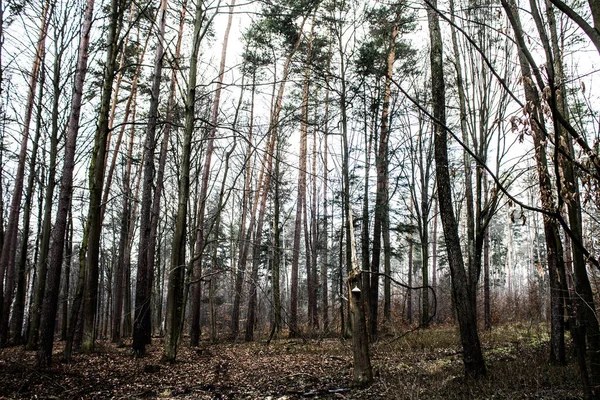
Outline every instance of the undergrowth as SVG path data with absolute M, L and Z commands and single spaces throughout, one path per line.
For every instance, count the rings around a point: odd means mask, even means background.
M 476 381 L 465 379 L 457 328 L 450 325 L 443 325 L 394 336 L 384 336 L 371 346 L 372 360 L 376 378 L 372 387 L 360 390 L 351 387 L 352 377 L 351 340 L 335 338 L 299 340 L 279 339 L 271 342 L 202 344 L 201 348 L 180 347 L 177 364 L 160 365 L 161 343 L 157 339 L 149 348 L 148 356 L 140 359 L 133 358 L 129 347 L 117 347 L 107 342 L 99 342 L 99 352 L 92 354 L 76 354 L 71 364 L 55 363 L 50 370 L 40 371 L 34 367 L 35 353 L 15 347 L 0 350 L 0 398 L 99 398 L 136 399 L 140 398 L 209 399 L 278 399 L 315 398 L 382 399 L 581 399 L 580 381 L 571 351 L 567 366 L 553 366 L 548 363 L 548 326 L 537 323 L 519 323 L 499 326 L 480 334 L 488 371 L 488 378 Z M 62 345 L 58 344 L 55 355 L 58 361 Z

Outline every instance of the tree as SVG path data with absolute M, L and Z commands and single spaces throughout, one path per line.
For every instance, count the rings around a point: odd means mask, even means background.
M 94 4 L 94 0 L 88 0 L 85 8 L 78 52 L 71 104 L 71 111 L 68 119 L 63 169 L 56 217 L 54 227 L 52 231 L 53 245 L 50 256 L 47 282 L 42 309 L 40 327 L 40 344 L 36 359 L 39 367 L 48 367 L 51 361 L 54 336 L 54 331 L 60 286 L 60 277 L 63 260 L 65 235 L 73 188 L 73 174 L 76 145 L 83 93 L 83 85 L 87 71 L 88 51 Z
M 110 15 L 108 28 L 106 58 L 97 127 L 94 139 L 94 147 L 89 171 L 90 197 L 87 224 L 89 226 L 87 254 L 85 263 L 86 267 L 85 292 L 83 303 L 83 334 L 82 351 L 87 352 L 93 351 L 95 342 L 95 321 L 97 310 L 100 243 L 102 226 L 101 213 L 102 204 L 101 200 L 104 180 L 105 164 L 109 126 L 109 115 L 118 49 L 118 42 L 122 26 L 124 10 L 126 5 L 126 0 L 111 0 Z
M 219 72 L 213 101 L 211 118 L 206 147 L 205 157 L 202 172 L 202 181 L 200 193 L 200 202 L 197 220 L 196 246 L 197 252 L 194 263 L 194 288 L 191 314 L 192 318 L 190 332 L 190 342 L 191 346 L 198 346 L 200 334 L 200 306 L 201 296 L 202 254 L 205 248 L 206 236 L 204 225 L 205 225 L 205 213 L 211 167 L 211 163 L 217 128 L 221 94 L 226 63 L 227 52 L 227 48 L 233 17 L 233 12 L 235 5 L 235 0 L 233 0 L 229 6 L 229 13 L 227 25 L 224 35 Z
M 471 302 L 468 283 L 458 233 L 458 226 L 454 213 L 449 173 L 445 107 L 445 88 L 443 62 L 443 49 L 439 19 L 436 9 L 438 1 L 427 2 L 428 22 L 430 37 L 430 55 L 432 87 L 432 97 L 434 125 L 434 156 L 436 164 L 436 174 L 439 205 L 452 281 L 452 289 L 459 325 L 461 341 L 463 349 L 463 359 L 466 375 L 477 379 L 486 375 L 486 369 L 478 334 L 475 311 Z
M 22 135 L 18 160 L 18 165 L 14 181 L 14 185 L 10 211 L 2 245 L 2 251 L 0 255 L 0 346 L 4 346 L 8 333 L 8 323 L 10 308 L 12 304 L 14 287 L 16 252 L 17 246 L 18 226 L 24 181 L 28 142 L 37 86 L 42 62 L 45 52 L 45 41 L 47 33 L 51 1 L 46 1 L 42 15 L 39 33 L 29 84 Z M 6 287 L 4 283 L 6 273 Z
M 307 53 L 304 66 L 304 71 L 302 91 L 299 154 L 298 176 L 296 209 L 292 255 L 291 276 L 290 319 L 290 336 L 296 336 L 299 334 L 298 322 L 298 285 L 300 250 L 300 242 L 303 231 L 302 227 L 303 217 L 306 224 L 306 211 L 307 141 L 308 131 L 309 99 L 310 65 L 311 61 L 312 45 L 314 34 L 314 20 L 311 28 L 311 32 L 308 40 Z M 313 284 L 310 271 L 310 254 L 308 251 L 305 256 L 307 268 L 307 284 L 309 303 L 309 320 L 312 320 L 311 307 Z M 305 235 L 305 239 L 308 243 L 307 233 L 304 229 Z
M 164 48 L 167 6 L 167 0 L 161 0 L 157 18 L 158 22 L 158 33 L 152 82 L 150 104 L 144 149 L 144 176 L 142 188 L 142 198 L 140 216 L 140 242 L 138 254 L 138 261 L 133 338 L 133 351 L 138 356 L 145 355 L 145 345 L 151 343 L 151 320 L 150 307 L 153 278 L 153 269 L 154 263 L 149 260 L 156 255 L 148 253 L 150 246 L 152 198 L 152 189 L 154 185 L 156 137 L 160 88 L 164 56 Z
M 212 21 L 213 16 L 208 20 L 203 29 L 203 23 L 206 17 L 202 1 L 197 1 L 194 22 L 193 39 L 189 70 L 188 85 L 186 94 L 184 135 L 182 145 L 181 164 L 178 195 L 178 203 L 175 226 L 175 231 L 173 236 L 167 300 L 166 328 L 165 343 L 162 358 L 163 362 L 175 363 L 180 334 L 184 305 L 184 276 L 186 264 L 185 252 L 186 248 L 187 210 L 190 186 L 191 143 L 194 129 L 196 94 L 197 71 L 200 43 Z

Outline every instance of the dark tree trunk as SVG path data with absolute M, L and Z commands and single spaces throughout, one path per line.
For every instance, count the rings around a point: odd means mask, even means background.
M 50 7 L 52 3 L 48 0 L 45 4 L 41 21 L 38 41 L 36 47 L 29 84 L 29 88 L 25 110 L 24 123 L 16 173 L 14 179 L 14 185 L 9 214 L 0 256 L 0 348 L 4 345 L 8 335 L 8 325 L 9 313 L 13 298 L 18 228 L 18 221 L 20 214 L 28 146 L 30 125 L 35 101 L 35 97 L 41 66 L 45 51 L 45 41 L 47 34 Z
M 406 310 L 408 324 L 412 324 L 412 295 L 413 277 L 414 271 L 413 258 L 414 244 L 413 235 L 411 232 L 408 239 L 408 275 L 407 279 L 408 283 L 408 287 L 406 293 L 406 297 L 407 301 L 406 305 L 407 311 Z M 412 209 L 412 202 L 411 207 Z
M 438 13 L 428 6 L 428 22 L 431 42 L 430 55 L 432 82 L 432 93 L 433 115 L 435 119 L 434 142 L 438 198 L 452 281 L 452 290 L 456 308 L 463 351 L 463 358 L 466 375 L 475 378 L 486 376 L 486 369 L 477 330 L 477 324 L 475 312 L 471 301 L 472 297 L 469 292 L 468 278 L 465 269 L 458 231 L 458 226 L 454 213 L 449 170 L 448 151 L 448 139 L 446 129 L 445 102 L 445 89 L 441 33 Z M 432 0 L 432 6 L 437 7 L 437 0 Z
M 322 298 L 322 309 L 323 331 L 327 332 L 329 329 L 329 293 L 328 289 L 329 259 L 329 248 L 328 243 L 329 237 L 328 208 L 328 140 L 329 130 L 328 126 L 329 112 L 329 96 L 330 94 L 328 84 L 326 85 L 324 119 L 325 121 L 322 146 L 323 160 L 323 215 L 322 252 L 321 274 Z M 328 72 L 330 71 L 331 63 L 331 58 L 329 58 L 327 68 Z M 325 78 L 328 83 L 328 73 Z M 331 48 L 328 50 L 331 52 Z
M 98 120 L 89 172 L 90 198 L 87 223 L 89 226 L 87 255 L 86 260 L 86 271 L 85 290 L 83 302 L 83 313 L 84 317 L 82 351 L 89 352 L 94 351 L 95 339 L 95 325 L 97 312 L 99 272 L 100 238 L 102 227 L 101 215 L 106 153 L 109 130 L 109 115 L 116 64 L 116 59 L 118 52 L 117 45 L 123 17 L 124 0 L 111 0 L 110 17 L 107 36 L 107 49 L 102 92 Z
M 164 40 L 166 25 L 167 0 L 161 0 L 158 18 L 159 29 L 156 48 L 153 76 L 144 150 L 143 180 L 140 217 L 140 238 L 138 256 L 137 280 L 135 298 L 135 313 L 133 329 L 133 350 L 136 356 L 141 356 L 145 354 L 145 346 L 151 342 L 151 304 L 154 263 L 149 261 L 155 256 L 147 251 L 150 246 L 151 232 L 152 189 L 154 185 L 155 165 L 156 135 L 160 89 L 164 52 Z
M 55 324 L 60 286 L 60 274 L 63 261 L 64 243 L 73 188 L 73 178 L 74 162 L 83 91 L 83 85 L 87 71 L 87 65 L 90 34 L 94 4 L 94 0 L 88 0 L 85 8 L 78 53 L 71 106 L 71 111 L 68 122 L 65 149 L 63 172 L 57 210 L 57 214 L 52 235 L 53 239 L 53 245 L 49 261 L 49 266 L 46 287 L 41 316 L 40 327 L 40 345 L 37 357 L 37 364 L 41 367 L 47 367 L 51 364 Z
M 306 191 L 307 145 L 308 123 L 308 106 L 310 74 L 310 68 L 312 45 L 312 32 L 309 40 L 308 53 L 305 60 L 302 94 L 300 133 L 298 179 L 295 223 L 292 254 L 291 277 L 290 325 L 290 336 L 294 336 L 299 333 L 298 320 L 298 284 L 300 249 L 300 243 L 303 230 L 303 217 L 306 221 Z M 310 252 L 306 252 L 307 278 L 307 286 L 309 294 L 309 316 L 311 312 L 312 300 L 311 296 L 312 286 L 312 281 L 310 271 Z M 305 229 L 305 239 L 307 242 L 306 233 Z
M 389 219 L 388 189 L 388 161 L 389 121 L 389 115 L 391 92 L 391 83 L 393 75 L 393 68 L 396 57 L 396 40 L 400 29 L 395 24 L 389 42 L 389 47 L 387 57 L 387 69 L 385 79 L 384 95 L 382 108 L 381 123 L 381 127 L 376 158 L 377 182 L 373 240 L 373 250 L 371 268 L 370 286 L 368 290 L 369 296 L 368 302 L 369 306 L 369 323 L 368 332 L 371 340 L 376 340 L 377 336 L 378 309 L 379 291 L 379 278 L 381 254 L 381 241 L 384 228 L 388 230 L 386 234 L 388 240 L 387 244 L 389 248 Z
M 233 18 L 233 12 L 235 5 L 235 0 L 233 0 L 229 7 L 229 14 L 227 26 L 224 34 L 219 71 L 212 107 L 211 123 L 208 135 L 206 149 L 204 164 L 202 172 L 202 181 L 200 193 L 200 203 L 197 222 L 197 245 L 194 266 L 194 278 L 191 314 L 192 319 L 190 333 L 190 342 L 191 346 L 198 346 L 200 335 L 201 286 L 200 278 L 202 269 L 203 254 L 206 240 L 205 233 L 205 213 L 211 167 L 211 163 L 214 147 L 214 142 L 216 135 L 223 79 L 225 71 L 228 40 Z
M 25 196 L 23 216 L 23 231 L 17 268 L 15 300 L 11 322 L 11 335 L 13 344 L 21 344 L 22 340 L 22 328 L 25 309 L 26 275 L 26 271 L 30 230 L 30 219 L 33 196 L 35 189 L 35 170 L 37 162 L 37 155 L 41 133 L 42 121 L 42 112 L 45 76 L 44 67 L 45 56 L 41 61 L 41 68 L 42 72 L 40 76 L 36 121 L 36 128 L 31 151 L 29 166 L 29 176 Z M 7 317 L 2 321 L 3 325 L 0 328 L 0 343 L 4 342 L 8 329 L 8 316 L 10 312 L 12 297 L 5 299 L 4 307 L 4 315 Z M 53 130 L 51 140 L 51 150 L 50 154 L 51 160 L 51 165 L 50 169 L 54 169 L 56 156 L 56 131 Z M 54 179 L 53 173 L 49 170 L 49 175 Z M 9 290 L 8 285 L 9 280 L 7 276 L 7 291 Z M 53 186 L 49 178 L 48 185 Z M 57 79 L 55 67 L 55 73 L 54 78 Z
M 61 340 L 66 341 L 68 332 L 68 317 L 69 297 L 72 254 L 73 254 L 73 236 L 74 230 L 72 216 L 72 211 L 70 208 L 69 211 L 65 244 L 65 266 L 62 301 L 61 330 Z
M 190 66 L 185 106 L 185 121 L 178 195 L 178 206 L 173 240 L 167 299 L 166 324 L 166 330 L 165 343 L 162 358 L 164 362 L 175 363 L 185 305 L 184 292 L 184 280 L 186 265 L 185 255 L 186 245 L 187 215 L 188 201 L 190 190 L 191 145 L 194 128 L 198 55 L 203 34 L 202 30 L 203 12 L 202 2 L 198 2 L 195 10 L 192 51 L 190 57 Z

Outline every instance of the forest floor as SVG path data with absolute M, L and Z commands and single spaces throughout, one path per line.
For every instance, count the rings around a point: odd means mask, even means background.
M 0 399 L 26 398 L 67 399 L 168 399 L 297 399 L 301 398 L 384 399 L 581 399 L 580 380 L 573 358 L 566 367 L 551 366 L 548 362 L 548 330 L 544 324 L 512 324 L 501 326 L 481 335 L 488 369 L 488 378 L 478 381 L 465 380 L 456 327 L 442 326 L 382 338 L 371 349 L 376 379 L 372 387 L 361 389 L 352 387 L 352 358 L 351 341 L 332 338 L 296 340 L 280 339 L 272 342 L 203 344 L 200 348 L 180 347 L 177 364 L 160 365 L 161 345 L 158 338 L 150 348 L 148 356 L 140 359 L 133 358 L 130 347 L 118 347 L 100 340 L 95 354 L 76 354 L 70 364 L 55 362 L 51 369 L 42 371 L 35 368 L 35 352 L 16 347 L 0 349 Z M 55 346 L 54 360 L 59 360 L 63 345 Z

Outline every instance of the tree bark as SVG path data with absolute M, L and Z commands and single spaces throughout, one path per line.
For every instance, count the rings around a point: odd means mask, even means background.
M 9 316 L 6 310 L 10 311 L 13 295 L 18 229 L 18 220 L 20 215 L 26 163 L 27 163 L 27 150 L 30 132 L 30 128 L 41 64 L 45 53 L 45 46 L 51 2 L 47 1 L 44 6 L 40 27 L 39 36 L 35 51 L 32 69 L 29 81 L 29 89 L 25 108 L 24 123 L 21 140 L 17 168 L 14 180 L 14 185 L 9 214 L 0 256 L 0 347 L 4 346 L 7 336 L 8 320 Z M 6 276 L 6 287 L 5 284 L 5 274 Z
M 125 169 L 123 175 L 122 211 L 121 213 L 119 246 L 115 271 L 115 292 L 113 306 L 113 323 L 111 335 L 111 342 L 120 344 L 123 332 L 122 328 L 123 308 L 125 301 L 125 297 L 126 287 L 129 281 L 126 273 L 130 250 L 131 210 L 131 189 L 130 187 L 133 152 L 135 125 L 131 126 L 127 153 Z M 133 121 L 136 117 L 136 91 L 130 95 L 133 102 Z
M 198 213 L 197 228 L 197 239 L 198 243 L 197 250 L 200 252 L 194 256 L 198 258 L 194 263 L 194 286 L 191 313 L 192 318 L 190 332 L 190 342 L 191 346 L 198 346 L 200 335 L 201 284 L 200 279 L 202 268 L 203 253 L 206 239 L 204 230 L 206 202 L 208 195 L 208 189 L 211 167 L 211 163 L 218 121 L 221 94 L 226 63 L 228 41 L 233 18 L 233 12 L 235 5 L 235 0 L 232 0 L 229 6 L 229 15 L 226 29 L 224 34 L 219 71 L 213 102 L 210 126 L 207 141 L 205 157 L 202 173 L 202 181 L 199 200 L 200 204 Z
M 117 44 L 122 24 L 124 0 L 111 0 L 110 17 L 107 38 L 108 45 L 105 64 L 103 85 L 98 120 L 89 172 L 90 194 L 88 217 L 86 222 L 89 226 L 89 232 L 87 254 L 85 263 L 86 269 L 85 292 L 83 302 L 83 340 L 81 348 L 83 352 L 90 352 L 94 350 L 95 340 L 95 325 L 97 312 L 100 245 L 100 237 L 102 228 L 101 213 L 102 204 L 101 199 L 103 190 L 107 141 L 109 130 L 109 115 L 116 64 L 115 64 L 118 51 Z
M 148 119 L 144 149 L 143 182 L 140 215 L 140 235 L 138 257 L 137 279 L 135 298 L 135 313 L 133 329 L 133 342 L 132 347 L 135 355 L 139 357 L 145 354 L 145 346 L 151 342 L 151 303 L 154 263 L 148 260 L 156 255 L 148 253 L 151 237 L 151 229 L 152 191 L 154 184 L 155 167 L 156 133 L 158 118 L 158 110 L 164 54 L 164 47 L 167 12 L 167 0 L 161 0 L 158 15 L 158 33 L 152 82 Z
M 296 212 L 292 254 L 291 277 L 290 318 L 290 336 L 295 336 L 299 334 L 298 319 L 298 284 L 300 249 L 300 243 L 303 230 L 303 216 L 306 220 L 306 185 L 307 151 L 308 120 L 309 108 L 308 102 L 309 94 L 310 68 L 312 47 L 313 27 L 309 40 L 307 53 L 304 66 L 304 74 L 303 78 L 300 131 L 297 197 L 295 210 Z M 306 252 L 307 278 L 307 284 L 309 303 L 309 320 L 311 315 L 312 301 L 311 293 L 313 289 L 313 284 L 310 271 L 310 252 Z M 306 239 L 306 230 L 304 230 Z
M 385 77 L 384 96 L 383 100 L 379 141 L 376 157 L 377 186 L 373 238 L 373 250 L 371 266 L 372 273 L 370 277 L 369 297 L 368 301 L 369 307 L 369 325 L 368 329 L 370 340 L 374 341 L 377 337 L 378 307 L 379 293 L 379 277 L 381 254 L 381 239 L 384 228 L 388 229 L 387 236 L 389 248 L 389 229 L 388 176 L 388 162 L 389 121 L 391 90 L 391 83 L 393 75 L 393 68 L 396 58 L 395 46 L 397 37 L 399 32 L 399 26 L 395 24 L 389 40 L 389 47 L 387 57 L 387 69 Z
M 178 205 L 175 229 L 173 240 L 167 299 L 166 330 L 165 343 L 162 358 L 163 362 L 175 363 L 181 327 L 182 317 L 185 305 L 184 300 L 184 285 L 187 215 L 188 201 L 190 189 L 190 183 L 191 145 L 194 128 L 196 93 L 197 69 L 200 44 L 202 37 L 202 24 L 204 17 L 202 2 L 198 0 L 195 13 L 193 39 L 185 107 L 185 121 L 178 195 Z
M 433 8 L 437 6 L 437 0 L 432 0 L 432 7 L 427 6 L 430 37 L 430 55 L 432 82 L 432 93 L 433 115 L 435 119 L 434 134 L 434 144 L 438 197 L 452 281 L 452 290 L 456 308 L 463 351 L 463 359 L 466 375 L 475 378 L 486 376 L 486 370 L 478 334 L 476 316 L 470 298 L 468 280 L 464 265 L 463 257 L 458 232 L 458 226 L 454 213 L 450 180 L 448 154 L 448 141 L 446 129 L 445 102 L 445 88 L 443 64 L 443 50 L 439 20 L 439 16 Z
M 50 256 L 46 291 L 43 302 L 40 326 L 40 346 L 37 355 L 37 364 L 41 367 L 47 367 L 51 364 L 55 324 L 60 286 L 60 274 L 63 261 L 64 243 L 73 188 L 73 180 L 74 160 L 83 93 L 83 85 L 87 71 L 88 51 L 94 4 L 94 0 L 88 0 L 85 8 L 75 73 L 70 115 L 68 120 L 64 160 L 63 172 L 57 210 L 57 215 L 52 233 L 53 245 Z
M 178 86 L 177 77 L 180 71 L 179 61 L 181 53 L 181 47 L 187 7 L 187 0 L 183 0 L 180 16 L 180 22 L 174 56 L 174 65 L 171 75 L 171 84 L 166 117 L 165 119 L 166 123 L 163 129 L 163 134 L 156 181 L 156 186 L 152 203 L 152 208 L 148 249 L 148 266 L 149 270 L 154 271 L 156 258 L 159 259 L 160 247 L 156 257 L 152 256 L 157 252 L 158 230 L 162 196 L 164 189 L 164 184 L 167 155 L 169 148 L 169 139 L 171 134 L 173 115 L 173 111 L 175 107 L 175 93 Z M 157 315 L 157 322 L 161 325 L 162 317 L 162 304 L 164 285 L 164 269 L 163 272 L 163 286 L 159 296 L 159 305 Z M 162 332 L 162 325 L 159 330 Z
M 25 196 L 23 216 L 23 233 L 21 239 L 20 253 L 17 268 L 15 300 L 11 322 L 11 332 L 8 332 L 8 317 L 11 307 L 12 297 L 5 299 L 4 308 L 4 314 L 6 317 L 2 322 L 0 329 L 0 343 L 3 343 L 7 338 L 7 333 L 11 334 L 13 344 L 21 344 L 22 338 L 22 330 L 25 308 L 26 276 L 26 267 L 27 261 L 30 230 L 30 222 L 32 202 L 35 189 L 35 169 L 37 162 L 37 155 L 41 133 L 42 121 L 42 115 L 45 75 L 44 69 L 45 61 L 45 55 L 41 61 L 41 68 L 42 72 L 40 76 L 36 121 L 35 135 L 32 143 L 32 147 L 29 164 L 29 174 Z M 53 130 L 51 140 L 50 164 L 51 163 L 50 169 L 54 169 L 56 156 L 56 131 Z M 13 292 L 9 288 L 9 277 L 7 277 L 7 292 Z M 49 175 L 54 178 L 52 171 L 49 171 Z M 48 186 L 53 186 L 49 179 Z M 56 73 L 54 78 L 57 78 Z
M 331 57 L 329 56 L 327 64 L 325 103 L 324 118 L 324 129 L 322 145 L 323 163 L 323 213 L 322 254 L 321 272 L 322 300 L 322 309 L 323 331 L 326 332 L 329 330 L 329 293 L 328 289 L 329 259 L 329 241 L 328 200 L 328 160 L 329 110 L 329 103 L 330 91 L 328 85 L 331 67 Z M 331 44 L 328 52 L 331 54 Z

